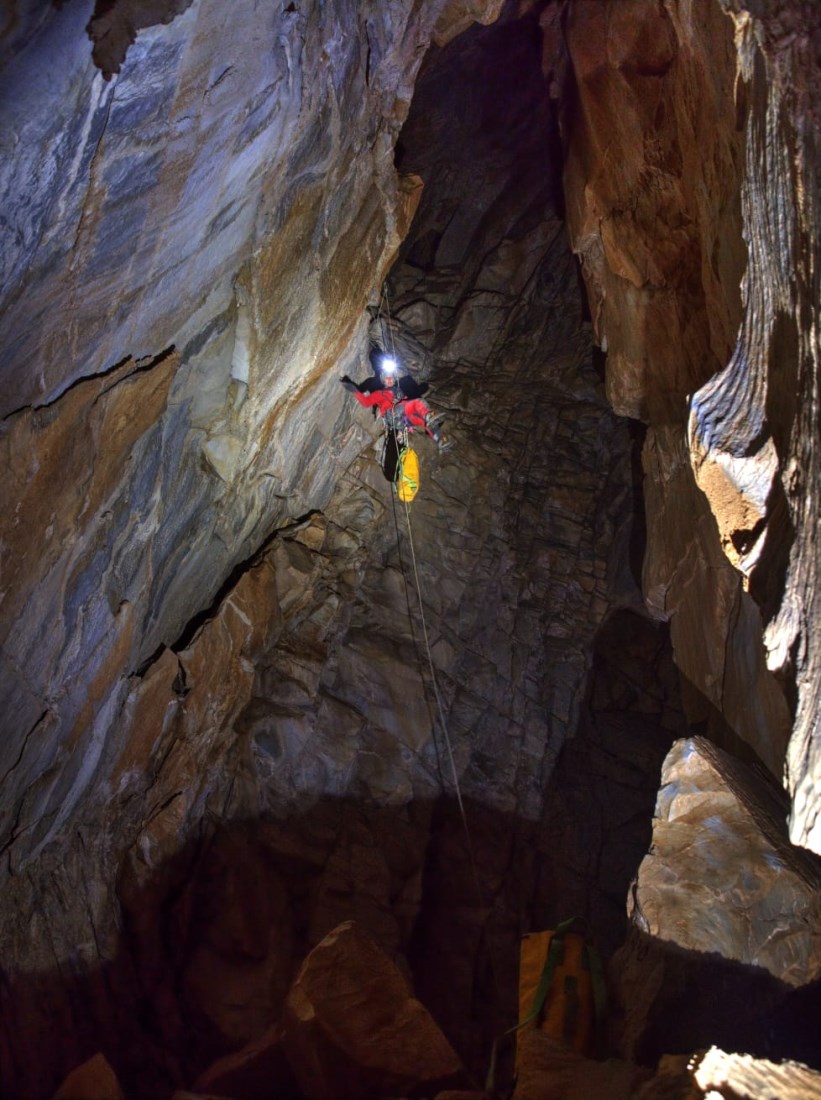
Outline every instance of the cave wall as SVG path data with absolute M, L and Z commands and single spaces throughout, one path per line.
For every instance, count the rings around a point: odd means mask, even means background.
M 643 455 L 648 539 L 643 599 L 670 631 L 687 721 L 726 742 L 743 737 L 780 778 L 786 753 L 796 839 L 814 846 L 815 576 L 817 373 L 814 153 L 806 88 L 787 83 L 810 40 L 773 16 L 717 3 L 555 3 L 525 15 L 528 33 L 501 50 L 502 69 L 460 102 L 456 135 L 437 106 L 450 72 L 436 67 L 448 46 L 481 71 L 481 29 L 451 37 L 500 5 L 244 5 L 232 16 L 204 0 L 188 5 L 113 5 L 88 41 L 92 5 L 20 6 L 2 34 L 4 258 L 2 299 L 4 495 L 2 519 L 3 836 L 4 1066 L 45 1086 L 101 1042 L 150 1051 L 149 1065 L 120 1061 L 128 1079 L 171 1087 L 272 1020 L 300 955 L 338 920 L 357 917 L 404 963 L 466 1058 L 478 1058 L 501 1019 L 489 1000 L 495 951 L 508 958 L 535 908 L 529 884 L 538 854 L 536 910 L 553 920 L 552 847 L 573 851 L 560 798 L 543 817 L 548 777 L 577 726 L 608 614 L 642 605 L 629 565 L 634 432 L 607 407 L 648 423 Z M 413 511 L 420 578 L 460 776 L 483 853 L 480 884 L 489 906 L 461 905 L 475 879 L 431 722 L 432 699 L 408 577 L 409 541 L 395 522 L 370 420 L 338 392 L 337 375 L 364 372 L 366 313 L 419 208 L 390 284 L 394 338 L 448 415 L 453 452 L 422 452 L 426 483 Z M 659 760 L 651 732 L 594 712 L 566 753 L 562 798 L 572 807 L 574 770 L 613 748 Z M 592 327 L 580 312 L 556 175 L 563 145 L 568 229 L 585 277 Z M 544 65 L 514 119 L 505 108 L 525 56 Z M 393 167 L 393 152 L 429 42 L 428 83 Z M 625 860 L 590 912 L 608 912 L 631 869 Z M 288 816 L 298 824 L 249 834 L 240 823 Z M 279 900 L 269 911 L 246 885 L 257 876 Z M 680 729 L 681 715 L 651 708 L 654 724 Z M 167 1052 L 194 1030 L 200 1040 L 184 1057 Z M 38 1054 L 57 1020 L 61 1037 L 46 1060 Z M 608 351 L 604 389 L 590 342 Z M 237 895 L 259 920 L 230 912 Z
M 379 124 L 353 113 L 336 129 L 321 110 L 322 64 L 303 92 L 312 107 L 304 138 L 260 166 L 259 207 L 267 210 L 279 186 L 288 194 L 280 218 L 237 247 L 242 261 L 220 304 L 218 271 L 194 338 L 159 329 L 166 352 L 123 360 L 9 415 L 5 444 L 32 527 L 9 520 L 9 558 L 18 572 L 5 652 L 29 658 L 28 689 L 42 680 L 45 712 L 10 679 L 35 724 L 14 726 L 5 789 L 9 793 L 2 936 L 8 952 L 1 1045 L 10 1089 L 44 1090 L 101 1044 L 132 1091 L 149 1095 L 189 1081 L 213 1055 L 254 1038 L 279 1014 L 286 984 L 306 951 L 341 919 L 356 918 L 399 956 L 466 1059 L 477 1066 L 514 1004 L 516 938 L 527 924 L 527 837 L 540 817 L 547 777 L 580 712 L 593 637 L 612 605 L 639 600 L 624 560 L 631 521 L 632 436 L 606 406 L 563 224 L 555 208 L 559 162 L 552 105 L 539 69 L 540 34 L 534 17 L 503 26 L 496 83 L 488 85 L 479 30 L 468 36 L 477 102 L 464 105 L 477 126 L 464 133 L 441 113 L 439 139 L 408 142 L 447 165 L 445 188 L 433 189 L 389 291 L 396 335 L 447 415 L 454 448 L 440 457 L 423 441 L 424 488 L 413 508 L 414 547 L 434 661 L 480 862 L 481 905 L 453 796 L 450 763 L 435 724 L 406 529 L 378 467 L 378 427 L 337 387 L 339 373 L 362 374 L 367 302 L 420 196 L 409 165 L 398 185 L 381 125 L 394 136 L 404 107 Z M 165 27 L 141 30 L 112 81 L 116 89 L 150 81 L 153 70 L 136 68 L 152 41 L 185 40 L 206 10 L 194 4 Z M 513 127 L 495 94 L 521 75 L 520 61 L 531 75 Z M 418 266 L 443 218 L 451 225 L 441 253 Z M 356 90 L 375 84 L 375 62 L 362 48 Z M 480 164 L 488 179 L 469 210 L 460 208 Z M 46 539 L 39 556 L 22 554 L 35 530 Z M 61 1039 L 37 1057 L 56 1019 Z M 443 56 L 450 33 L 441 19 L 435 34 Z M 187 288 L 183 252 L 173 285 Z M 496 967 L 506 996 L 489 995 Z M 417 125 L 432 121 L 422 104 Z
M 794 796 L 790 830 L 795 841 L 816 848 L 813 798 L 818 712 L 818 673 L 811 638 L 817 629 L 816 569 L 818 402 L 817 275 L 812 258 L 817 237 L 817 22 L 806 5 L 764 5 L 754 14 L 743 5 L 730 3 L 595 4 L 582 1 L 567 8 L 565 30 L 571 69 L 564 128 L 567 150 L 565 189 L 574 248 L 580 254 L 598 340 L 607 350 L 607 389 L 615 409 L 649 423 L 644 455 L 648 532 L 643 591 L 653 614 L 670 620 L 676 662 L 692 689 L 684 693 L 689 721 L 721 739 L 723 725 L 749 743 Z
M 14 155 L 3 162 L 2 394 L 4 459 L 2 656 L 3 742 L 3 847 L 14 870 L 39 851 L 84 797 L 94 792 L 101 759 L 112 747 L 131 676 L 182 635 L 190 619 L 208 607 L 227 576 L 278 527 L 327 501 L 339 472 L 363 446 L 328 367 L 352 364 L 362 349 L 366 305 L 404 234 L 419 188 L 398 182 L 390 153 L 407 109 L 415 71 L 437 23 L 442 34 L 462 8 L 394 6 L 378 15 L 361 7 L 304 8 L 250 4 L 229 19 L 222 5 L 197 2 L 168 22 L 143 29 L 109 80 L 93 65 L 86 29 L 92 5 L 21 6 L 3 37 L 3 135 Z

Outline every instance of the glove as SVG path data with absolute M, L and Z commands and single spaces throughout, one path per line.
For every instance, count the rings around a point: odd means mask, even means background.
M 343 386 L 347 391 L 352 392 L 358 389 L 357 385 L 346 375 L 341 378 L 340 381 Z

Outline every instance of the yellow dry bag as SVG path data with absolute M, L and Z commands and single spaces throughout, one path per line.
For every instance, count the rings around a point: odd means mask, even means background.
M 520 948 L 519 1027 L 530 1025 L 538 1028 L 547 1035 L 562 1042 L 577 1053 L 587 1057 L 595 1057 L 601 1036 L 600 1032 L 605 1008 L 605 992 L 601 961 L 585 934 L 584 922 L 572 918 L 559 925 L 555 931 L 532 933 L 523 937 Z
M 415 451 L 409 447 L 401 452 L 398 465 L 396 481 L 397 494 L 400 500 L 408 503 L 413 500 L 418 490 L 420 473 L 418 457 Z

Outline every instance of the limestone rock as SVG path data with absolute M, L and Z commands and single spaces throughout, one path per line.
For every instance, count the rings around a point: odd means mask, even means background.
M 217 1061 L 194 1081 L 193 1091 L 199 1094 L 229 1097 L 233 1100 L 289 1100 L 298 1094 L 283 1051 L 279 1028 L 275 1026 L 244 1048 Z
M 747 742 L 777 778 L 781 777 L 792 720 L 783 690 L 768 669 L 759 610 L 722 551 L 713 516 L 694 480 L 683 433 L 673 425 L 648 431 L 642 457 L 648 515 L 648 545 L 643 566 L 643 587 L 651 614 L 669 621 L 675 659 L 682 674 L 682 702 L 691 727 L 705 730 L 713 740 L 735 751 L 738 737 Z
M 580 255 L 598 340 L 607 353 L 607 390 L 614 407 L 651 424 L 645 455 L 648 543 L 645 589 L 649 606 L 672 621 L 677 661 L 695 690 L 688 706 L 712 724 L 709 707 L 717 707 L 735 734 L 748 741 L 780 781 L 784 774 L 793 799 L 791 830 L 795 841 L 821 852 L 819 811 L 821 660 L 812 642 L 819 619 L 817 546 L 819 458 L 818 342 L 810 321 L 818 304 L 815 268 L 818 210 L 818 24 L 805 3 L 631 3 L 582 0 L 567 8 L 566 38 L 580 109 L 565 113 L 565 189 L 573 248 Z
M 821 977 L 821 869 L 812 858 L 792 848 L 785 834 L 777 794 L 764 780 L 699 737 L 677 741 L 665 760 L 655 814 L 651 850 L 642 862 L 632 896 L 633 917 L 647 933 L 690 951 L 711 953 L 752 966 L 761 967 L 792 987 L 801 987 Z
M 54 1095 L 53 1100 L 125 1100 L 125 1095 L 112 1068 L 103 1054 L 99 1052 L 86 1062 L 76 1068 L 67 1076 Z
M 818 372 L 818 337 L 806 323 L 818 300 L 814 258 L 821 214 L 816 200 L 818 179 L 817 104 L 821 78 L 817 61 L 820 32 L 813 19 L 801 33 L 785 33 L 802 27 L 803 6 L 764 4 L 753 17 L 745 10 L 732 11 L 738 51 L 737 84 L 742 107 L 760 122 L 747 128 L 741 206 L 749 249 L 749 268 L 742 287 L 744 314 L 735 347 L 724 368 L 693 394 L 690 404 L 689 438 L 693 468 L 719 528 L 726 554 L 744 574 L 746 585 L 762 612 L 767 667 L 779 676 L 793 700 L 794 725 L 786 763 L 786 782 L 792 796 L 791 835 L 794 841 L 821 853 L 821 817 L 817 805 L 821 767 L 821 658 L 813 641 L 819 619 L 818 497 L 813 488 L 821 478 L 821 400 L 814 381 Z
M 733 1054 L 712 1046 L 708 1051 L 695 1053 L 690 1056 L 669 1056 L 662 1059 L 657 1074 L 636 1093 L 636 1100 L 721 1100 L 760 1100 L 764 1097 L 776 1097 L 780 1100 L 818 1100 L 821 1096 L 821 1074 L 795 1062 L 774 1063 L 742 1054 Z
M 432 37 L 499 11 L 497 1 L 243 4 L 150 0 L 98 3 L 93 31 L 117 79 L 104 80 L 89 54 L 87 3 L 17 4 L 3 27 L 0 86 L 0 373 L 5 458 L 0 676 L 2 808 L 0 933 L 9 964 L 0 1029 L 2 1091 L 47 1096 L 96 1033 L 134 1096 L 160 1095 L 269 1026 L 296 965 L 328 928 L 353 916 L 409 963 L 418 991 L 465 1060 L 477 1067 L 513 1000 L 514 969 L 503 966 L 501 999 L 491 998 L 490 953 L 513 959 L 522 913 L 528 909 L 547 781 L 586 704 L 592 647 L 605 618 L 638 599 L 626 551 L 641 544 L 642 514 L 632 485 L 636 433 L 607 408 L 561 211 L 562 167 L 569 215 L 615 407 L 653 420 L 645 451 L 650 546 L 645 589 L 654 616 L 669 619 L 691 719 L 749 737 L 779 776 L 796 686 L 801 737 L 789 756 L 800 830 L 811 834 L 814 810 L 813 599 L 811 488 L 818 470 L 802 465 L 818 408 L 808 399 L 791 434 L 795 335 L 781 315 L 815 309 L 806 261 L 793 288 L 788 263 L 770 303 L 765 264 L 754 267 L 759 289 L 741 297 L 746 240 L 762 246 L 769 208 L 738 194 L 755 164 L 782 227 L 800 227 L 796 257 L 809 255 L 815 216 L 803 199 L 791 215 L 785 192 L 817 193 L 795 169 L 815 162 L 765 55 L 773 41 L 808 42 L 712 0 L 514 5 L 431 52 L 410 110 L 418 70 Z M 338 375 L 361 371 L 370 327 L 389 332 L 449 417 L 455 450 L 426 454 L 412 528 L 431 652 L 453 746 L 453 774 L 429 714 L 407 537 L 374 459 L 375 427 L 339 390 Z M 740 456 L 714 433 L 762 403 L 760 370 L 722 376 L 714 408 L 702 386 L 687 445 L 687 396 L 728 362 L 743 311 L 768 317 L 774 375 L 764 400 L 785 496 L 772 542 L 777 566 L 793 525 L 791 600 L 771 619 L 784 569 L 751 568 L 745 594 L 691 470 L 699 455 L 747 482 L 762 420 L 751 416 Z M 623 893 L 635 840 L 631 791 L 595 820 L 583 866 L 569 840 L 561 853 L 575 900 L 613 847 L 606 902 Z M 480 851 L 480 902 L 451 792 L 458 776 Z M 615 728 L 586 758 L 623 773 L 638 762 Z M 576 81 L 562 121 L 569 161 L 562 166 L 558 112 L 565 28 Z M 366 317 L 413 217 L 415 223 L 389 287 L 392 318 Z M 756 389 L 730 417 L 728 400 L 748 380 Z M 800 385 L 815 385 L 801 338 Z M 761 514 L 761 487 L 750 498 L 745 525 Z M 649 749 L 633 788 L 645 799 Z
M 756 1059 L 746 1055 L 727 1053 L 713 1046 L 698 1062 L 693 1074 L 698 1085 L 708 1097 L 715 1091 L 721 1096 L 737 1097 L 741 1100 L 754 1100 L 765 1095 L 777 1095 L 780 1100 L 819 1100 L 821 1096 L 821 1073 L 795 1062 L 785 1062 L 777 1065 L 762 1059 Z
M 635 1095 L 636 1089 L 648 1075 L 648 1071 L 629 1063 L 611 1059 L 599 1062 L 584 1058 L 533 1028 L 518 1032 L 517 1041 L 520 1050 L 517 1059 L 518 1073 L 512 1100 L 590 1100 L 594 1097 L 605 1097 L 609 1100 L 628 1100 Z
M 460 1061 L 424 1007 L 412 997 L 404 976 L 377 945 L 351 922 L 342 925 L 317 945 L 303 965 L 288 996 L 283 1024 L 283 1046 L 301 1090 L 306 1096 L 328 1100 L 367 1096 L 425 1095 L 449 1083 L 456 1085 L 463 1073 Z
M 434 29 L 434 42 L 441 48 L 462 32 L 475 21 L 484 24 L 492 23 L 498 17 L 503 5 L 503 0 L 448 0 L 441 10 Z

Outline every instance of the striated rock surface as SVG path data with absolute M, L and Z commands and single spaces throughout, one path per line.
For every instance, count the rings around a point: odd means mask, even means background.
M 221 5 L 205 0 L 141 30 L 116 75 L 106 82 L 94 66 L 85 30 L 89 4 L 54 6 L 38 20 L 23 16 L 4 41 L 0 127 L 10 152 L 0 170 L 4 217 L 0 298 L 2 437 L 14 476 L 3 484 L 4 564 L 0 626 L 0 697 L 8 723 L 0 769 L 5 781 L 3 840 L 15 868 L 38 852 L 80 800 L 94 791 L 103 745 L 112 750 L 129 679 L 211 602 L 231 570 L 255 552 L 277 526 L 327 503 L 339 473 L 363 446 L 327 370 L 340 363 L 350 370 L 362 347 L 364 308 L 405 233 L 420 192 L 418 182 L 399 183 L 389 152 L 407 110 L 413 79 L 440 9 L 393 7 L 391 36 L 363 11 L 245 7 L 228 21 Z M 108 7 L 112 20 L 129 5 Z
M 811 63 L 789 91 L 788 66 L 813 44 L 804 6 L 713 2 L 441 3 L 220 5 L 211 0 L 16 5 L 0 36 L 0 416 L 5 467 L 0 514 L 0 778 L 0 935 L 4 962 L 0 1056 L 5 1093 L 49 1096 L 71 1067 L 104 1048 L 129 1095 L 166 1097 L 224 1056 L 271 1035 L 300 962 L 340 921 L 357 920 L 401 966 L 467 1066 L 484 1070 L 490 1039 L 514 1019 L 517 935 L 566 904 L 591 916 L 610 952 L 624 936 L 623 895 L 644 849 L 660 758 L 686 721 L 740 753 L 748 743 L 780 779 L 786 747 L 795 839 L 814 845 L 815 782 L 815 393 L 812 141 Z M 647 1061 L 721 1038 L 729 1003 L 736 1041 L 778 1058 L 790 989 L 770 973 L 712 957 L 699 971 L 632 931 L 621 976 L 639 992 L 622 1047 Z M 338 387 L 340 374 L 364 375 L 368 326 L 425 382 L 456 446 L 442 455 L 421 439 L 423 483 L 408 524 L 378 470 L 378 427 Z M 585 321 L 562 216 L 565 207 L 587 286 L 592 326 Z M 606 348 L 605 387 L 615 409 L 647 421 L 646 436 L 608 408 L 592 335 Z M 634 485 L 642 439 L 648 554 Z M 801 950 L 772 943 L 771 966 L 794 968 Z M 454 796 L 457 778 L 467 808 L 469 845 Z M 377 288 L 397 255 L 385 297 Z
M 817 307 L 821 285 L 816 257 L 821 215 L 821 151 L 818 145 L 821 29 L 806 4 L 779 5 L 767 2 L 752 13 L 737 5 L 728 5 L 734 23 L 740 105 L 748 117 L 741 205 L 750 261 L 743 284 L 743 320 L 733 352 L 723 369 L 692 396 L 689 433 L 692 466 L 714 514 L 726 555 L 745 576 L 745 584 L 762 611 L 767 666 L 784 686 L 795 719 L 784 772 L 793 802 L 789 824 L 793 841 L 821 853 L 821 820 L 817 804 L 821 766 L 821 663 L 815 642 L 819 621 L 818 485 L 821 481 L 821 348 Z
M 734 760 L 702 738 L 677 741 L 664 762 L 654 820 L 652 848 L 641 864 L 632 893 L 633 920 L 647 933 L 687 950 L 705 952 L 764 969 L 790 986 L 801 987 L 821 977 L 821 866 L 818 861 L 790 845 L 784 829 L 784 808 L 775 789 L 764 777 Z
M 702 738 L 678 739 L 665 760 L 653 827 L 653 844 L 638 870 L 628 904 L 631 926 L 626 942 L 612 958 L 608 973 L 611 995 L 611 1039 L 621 1056 L 650 1065 L 664 1052 L 700 1049 L 714 1042 L 731 1051 L 777 1060 L 785 1056 L 817 1066 L 821 1005 L 821 908 L 821 866 L 815 856 L 789 844 L 785 817 L 786 798 L 761 765 L 744 765 Z
M 302 1092 L 319 1100 L 368 1096 L 427 1095 L 448 1084 L 457 1084 L 464 1073 L 457 1055 L 422 1005 L 411 996 L 405 978 L 378 946 L 353 923 L 341 925 L 321 941 L 305 961 L 287 997 L 283 1028 L 283 1046 Z
M 10 1087 L 43 1089 L 77 1060 L 87 1033 L 108 1036 L 128 1089 L 155 1096 L 190 1083 L 218 1057 L 264 1035 L 277 1021 L 292 976 L 305 954 L 341 921 L 356 918 L 391 955 L 402 952 L 421 996 L 461 1056 L 481 1073 L 491 1040 L 515 1011 L 515 959 L 530 890 L 528 842 L 544 806 L 544 786 L 585 698 L 592 642 L 611 606 L 638 599 L 625 562 L 632 521 L 631 433 L 607 410 L 555 201 L 557 167 L 533 118 L 556 132 L 541 72 L 536 15 L 475 29 L 435 54 L 464 66 L 456 84 L 436 65 L 404 146 L 404 175 L 440 173 L 390 290 L 391 317 L 378 317 L 399 342 L 408 365 L 432 384 L 431 403 L 448 413 L 455 449 L 440 456 L 421 440 L 423 486 L 411 513 L 414 553 L 436 677 L 480 870 L 452 800 L 454 775 L 435 715 L 406 519 L 395 512 L 376 461 L 378 430 L 335 381 L 345 370 L 363 376 L 341 329 L 363 335 L 366 319 L 347 297 L 331 294 L 322 324 L 301 251 L 313 215 L 265 241 L 272 259 L 267 283 L 256 252 L 226 329 L 217 326 L 201 347 L 176 341 L 178 362 L 143 491 L 154 501 L 143 544 L 123 539 L 124 592 L 133 592 L 130 650 L 107 652 L 112 686 L 95 764 L 58 790 L 63 804 L 75 800 L 53 829 L 19 827 L 7 852 L 16 873 L 4 886 L 4 935 L 13 962 L 4 988 L 4 1019 L 27 1021 L 0 1034 Z M 450 83 L 476 122 L 462 137 L 492 175 L 468 210 L 463 193 L 476 180 L 467 145 L 459 145 L 460 114 L 441 101 Z M 103 554 L 87 575 L 78 621 L 91 639 L 112 561 Z M 338 256 L 347 295 L 364 263 L 364 222 Z M 35 783 L 40 742 L 34 738 L 7 780 L 9 792 Z M 527 74 L 526 94 L 511 127 L 499 95 Z M 141 42 L 175 32 L 198 6 L 165 27 L 143 32 L 125 57 L 119 88 Z M 232 406 L 209 436 L 205 424 L 219 390 Z M 60 1042 L 37 1058 L 55 1015 L 62 1021 Z M 140 493 L 128 489 L 123 515 L 140 514 Z M 72 1024 L 72 1004 L 86 1006 L 83 1034 Z M 339 236 L 318 236 L 318 265 Z M 217 468 L 239 455 L 239 467 L 225 482 Z M 302 338 L 319 341 L 328 359 L 313 358 Z M 87 383 L 75 386 L 54 402 L 54 411 Z M 188 414 L 207 418 L 187 435 Z M 419 187 L 403 192 L 410 212 Z M 429 246 L 451 224 L 441 250 Z M 306 189 L 296 189 L 295 208 L 302 210 Z
M 806 4 L 682 3 L 600 3 L 578 0 L 567 8 L 566 38 L 574 85 L 564 110 L 567 209 L 574 249 L 580 255 L 598 341 L 607 351 L 607 390 L 614 407 L 649 423 L 644 459 L 649 547 L 644 572 L 645 598 L 654 614 L 670 619 L 676 662 L 693 688 L 684 695 L 688 718 L 717 737 L 743 737 L 780 780 L 785 766 L 793 803 L 792 839 L 813 848 L 819 673 L 810 639 L 816 628 L 817 502 L 811 486 L 818 482 L 818 338 L 813 317 L 818 291 L 813 239 L 817 234 L 817 23 Z M 546 49 L 545 63 L 561 82 L 561 59 Z
M 700 1100 L 703 1096 L 707 1100 L 758 1100 L 762 1097 L 777 1097 L 781 1100 L 814 1100 L 821 1095 L 821 1075 L 796 1062 L 785 1062 L 778 1064 L 744 1055 L 729 1054 L 713 1046 L 708 1051 L 695 1053 L 690 1056 L 668 1056 L 662 1059 L 656 1076 L 638 1091 L 636 1100 Z
M 777 1095 L 780 1100 L 817 1100 L 821 1095 L 821 1074 L 795 1062 L 785 1062 L 780 1065 L 743 1055 L 730 1054 L 713 1047 L 700 1059 L 693 1075 L 699 1087 L 709 1096 L 712 1091 L 721 1096 L 729 1096 L 752 1100 L 763 1095 Z

